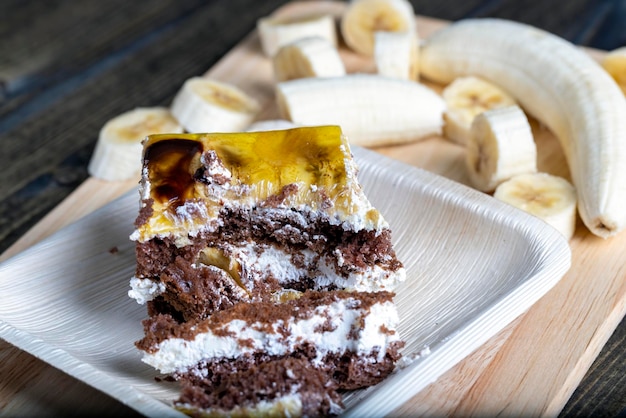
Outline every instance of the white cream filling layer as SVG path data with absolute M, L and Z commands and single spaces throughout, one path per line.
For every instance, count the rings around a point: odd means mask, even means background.
M 165 291 L 165 285 L 160 282 L 156 282 L 150 279 L 141 279 L 133 276 L 130 281 L 131 290 L 128 291 L 128 296 L 136 300 L 140 304 L 142 305 L 151 300 Z
M 300 394 L 291 394 L 282 396 L 270 401 L 263 401 L 259 402 L 253 406 L 238 406 L 230 410 L 225 410 L 216 408 L 202 409 L 200 410 L 195 406 L 188 404 L 176 404 L 178 410 L 193 412 L 199 411 L 210 414 L 214 413 L 217 416 L 239 417 L 237 416 L 268 417 L 278 416 L 293 417 L 300 417 L 302 414 L 302 400 Z M 335 413 L 343 411 L 340 407 Z
M 171 338 L 160 343 L 155 353 L 145 353 L 142 360 L 163 373 L 184 372 L 201 362 L 224 358 L 235 359 L 245 354 L 260 352 L 270 355 L 280 356 L 293 351 L 296 346 L 308 342 L 318 348 L 314 362 L 320 362 L 326 354 L 333 353 L 353 352 L 359 355 L 369 355 L 377 349 L 377 357 L 372 361 L 382 361 L 390 343 L 400 340 L 397 333 L 390 334 L 384 330 L 395 330 L 399 321 L 396 306 L 392 302 L 376 303 L 366 312 L 357 307 L 359 301 L 351 298 L 337 300 L 331 304 L 317 307 L 310 318 L 301 320 L 291 319 L 285 323 L 279 321 L 271 325 L 271 331 L 267 332 L 264 328 L 264 324 L 257 323 L 249 324 L 245 321 L 236 319 L 226 324 L 222 330 L 231 334 L 226 336 L 222 331 L 217 335 L 210 331 L 198 333 L 192 341 L 179 338 Z M 331 327 L 327 326 L 329 317 Z M 360 321 L 365 314 L 365 320 Z

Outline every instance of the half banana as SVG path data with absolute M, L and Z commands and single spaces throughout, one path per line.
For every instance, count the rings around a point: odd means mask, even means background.
M 250 124 L 260 110 L 259 103 L 235 86 L 201 77 L 194 77 L 186 81 L 175 97 L 171 105 L 171 112 L 187 132 L 197 133 L 210 132 L 233 132 L 243 130 Z
M 419 77 L 419 41 L 416 33 L 410 32 L 399 32 L 377 31 L 374 35 L 374 59 L 378 74 L 385 76 L 409 80 L 417 80 Z
M 301 125 L 316 125 L 335 124 L 341 126 L 351 143 L 366 146 L 389 145 L 414 141 L 427 136 L 441 133 L 442 117 L 445 106 L 441 97 L 432 90 L 419 83 L 371 74 L 349 74 L 342 77 L 320 78 L 306 78 L 278 83 L 276 93 L 278 107 L 282 117 Z
M 337 47 L 337 36 L 334 18 L 330 15 L 315 15 L 298 18 L 288 19 L 277 17 L 268 17 L 262 18 L 257 21 L 257 28 L 260 39 L 262 49 L 265 55 L 272 58 L 282 46 L 289 44 L 297 40 L 308 37 L 321 37 L 325 39 L 333 46 Z
M 444 125 L 443 132 L 445 137 L 458 144 L 465 145 L 469 140 L 472 122 L 477 115 L 487 110 L 515 105 L 516 101 L 503 90 L 494 84 L 474 76 L 458 77 L 442 90 L 442 96 L 446 104 L 446 110 L 444 114 Z
M 300 78 L 309 77 L 325 77 L 342 76 L 346 74 L 345 67 L 341 59 L 337 48 L 326 39 L 319 37 L 307 37 L 295 41 L 280 48 L 273 58 L 273 62 L 274 76 L 276 81 L 283 81 Z
M 530 125 L 523 111 L 517 105 L 508 107 L 486 111 L 475 117 L 471 129 L 471 135 L 466 150 L 466 160 L 469 177 L 473 187 L 485 192 L 491 192 L 502 182 L 520 174 L 537 172 L 536 164 L 537 156 L 536 148 Z
M 183 129 L 167 108 L 155 107 L 151 108 L 138 108 L 124 113 L 108 121 L 100 130 L 97 143 L 88 166 L 88 172 L 93 177 L 111 181 L 127 180 L 135 177 L 139 178 L 141 170 L 142 140 L 150 134 L 173 133 L 182 133 Z
M 530 173 L 516 176 L 504 182 L 497 187 L 494 193 L 494 197 L 542 219 L 559 231 L 569 240 L 574 234 L 576 222 L 576 190 L 566 179 L 545 173 Z
M 552 34 L 524 24 L 498 19 L 471 19 L 455 23 L 439 31 L 426 41 L 420 52 L 421 76 L 445 84 L 461 76 L 472 75 L 480 76 L 503 88 L 516 99 L 526 112 L 548 127 L 559 140 L 567 160 L 578 198 L 578 209 L 583 222 L 595 235 L 606 238 L 616 234 L 626 228 L 626 119 L 626 98 L 613 79 L 590 57 L 572 44 Z
M 609 73 L 619 86 L 624 94 L 626 95 L 626 47 L 622 47 L 608 53 L 603 59 L 601 63 L 602 67 Z
M 372 56 L 374 52 L 374 34 L 379 31 L 416 33 L 415 13 L 411 4 L 406 0 L 352 0 L 342 16 L 340 28 L 343 38 L 349 48 L 363 55 Z

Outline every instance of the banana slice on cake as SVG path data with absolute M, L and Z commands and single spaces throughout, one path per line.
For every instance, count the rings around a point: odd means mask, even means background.
M 246 129 L 260 110 L 259 103 L 235 86 L 201 77 L 195 77 L 186 81 L 175 97 L 171 105 L 171 112 L 187 132 L 195 133 L 214 132 L 234 132 Z
M 608 53 L 601 62 L 602 67 L 607 71 L 616 82 L 624 93 L 626 96 L 626 47 L 622 47 Z
M 536 147 L 530 126 L 526 117 L 521 108 L 515 105 L 504 108 L 494 109 L 481 113 L 474 119 L 471 129 L 471 134 L 466 151 L 466 160 L 469 177 L 473 187 L 485 192 L 491 192 L 502 182 L 516 175 L 537 172 L 536 163 L 537 156 Z
M 442 95 L 446 104 L 446 111 L 444 115 L 444 136 L 456 143 L 464 145 L 468 142 L 472 123 L 475 117 L 486 110 L 510 106 L 516 104 L 515 99 L 494 84 L 474 76 L 467 76 L 456 79 L 443 90 Z
M 576 191 L 573 185 L 565 179 L 545 173 L 530 173 L 516 176 L 504 182 L 497 187 L 494 193 L 494 197 L 542 219 L 559 231 L 569 240 L 574 234 L 576 222 Z
M 353 0 L 348 6 L 342 17 L 340 26 L 341 32 L 346 43 L 351 49 L 363 55 L 372 56 L 374 52 L 374 34 L 379 31 L 416 33 L 416 27 L 415 13 L 412 4 L 405 0 Z
M 266 131 L 279 130 L 289 129 L 294 128 L 299 126 L 292 122 L 284 119 L 273 119 L 269 120 L 265 120 L 253 122 L 246 130 L 248 132 Z
M 93 177 L 111 181 L 127 180 L 139 176 L 141 171 L 142 141 L 145 137 L 151 134 L 172 133 L 182 133 L 183 129 L 167 108 L 158 107 L 138 108 L 124 113 L 112 119 L 105 124 L 100 131 L 97 143 L 88 166 L 88 172 Z
M 283 81 L 300 78 L 309 77 L 325 77 L 342 76 L 346 74 L 345 67 L 341 59 L 337 48 L 326 39 L 321 37 L 307 37 L 295 41 L 280 48 L 273 58 L 274 77 L 276 81 Z
M 416 82 L 391 78 L 373 74 L 349 74 L 341 77 L 306 78 L 277 83 L 276 96 L 281 117 L 288 119 L 295 123 L 307 126 L 332 124 L 340 125 L 351 143 L 364 146 L 374 146 L 404 143 L 417 140 L 427 136 L 442 133 L 444 103 L 439 95 L 424 85 Z
M 257 28 L 259 35 L 262 49 L 265 55 L 269 57 L 273 57 L 281 47 L 303 38 L 312 37 L 321 37 L 325 39 L 333 46 L 337 47 L 337 36 L 335 22 L 334 18 L 330 15 L 316 15 L 289 19 L 278 17 L 268 17 L 257 20 Z
M 378 74 L 385 76 L 411 80 L 417 80 L 419 77 L 419 40 L 417 34 L 412 32 L 399 32 L 377 31 L 374 35 L 374 59 Z

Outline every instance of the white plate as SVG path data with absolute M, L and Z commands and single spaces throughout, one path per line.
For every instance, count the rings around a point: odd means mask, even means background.
M 553 287 L 569 268 L 571 255 L 568 244 L 557 231 L 541 221 L 483 194 L 444 178 L 357 147 L 353 150 L 360 169 L 359 177 L 369 198 L 390 223 L 397 252 L 407 269 L 408 280 L 396 291 L 401 320 L 400 331 L 407 344 L 403 352 L 406 358 L 415 359 L 376 387 L 346 395 L 347 416 L 379 416 L 392 411 L 496 334 Z M 138 209 L 138 192 L 132 192 L 58 232 L 35 246 L 0 265 L 0 337 L 73 376 L 114 397 L 140 412 L 152 416 L 179 416 L 168 404 L 178 396 L 175 384 L 155 381 L 156 371 L 141 362 L 133 343 L 142 336 L 141 320 L 146 317 L 145 308 L 126 296 L 135 265 L 134 244 L 128 240 Z

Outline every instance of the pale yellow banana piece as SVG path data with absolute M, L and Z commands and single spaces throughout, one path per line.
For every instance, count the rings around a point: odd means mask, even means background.
M 579 215 L 594 235 L 607 238 L 623 230 L 626 226 L 626 136 L 626 98 L 615 82 L 602 67 L 584 52 L 567 41 L 547 32 L 524 24 L 495 19 L 471 19 L 453 24 L 436 33 L 425 41 L 420 52 L 421 76 L 446 84 L 461 76 L 474 75 L 484 78 L 501 87 L 514 97 L 525 111 L 549 128 L 559 140 L 567 160 L 573 183 L 577 189 Z
M 378 74 L 385 76 L 409 80 L 417 80 L 419 77 L 419 41 L 417 33 L 413 32 L 399 32 L 377 31 L 374 35 L 374 59 Z
M 467 144 L 466 155 L 466 160 L 469 177 L 473 187 L 485 192 L 491 192 L 502 182 L 520 174 L 533 173 L 537 171 L 536 163 L 537 157 L 536 147 L 530 126 L 524 113 L 517 105 L 489 110 L 478 115 L 473 121 L 470 138 Z
M 281 116 L 300 125 L 320 125 L 333 124 L 340 125 L 351 143 L 364 146 L 390 145 L 418 140 L 427 136 L 441 133 L 442 119 L 444 104 L 440 96 L 427 87 L 416 82 L 385 77 L 372 74 L 349 74 L 342 77 L 320 78 L 308 78 L 288 81 L 277 84 L 276 96 Z
M 494 193 L 494 197 L 542 219 L 560 232 L 569 240 L 574 234 L 576 222 L 576 191 L 572 184 L 563 178 L 545 173 L 530 173 L 516 176 L 504 182 L 497 187 Z
M 601 63 L 603 67 L 611 76 L 619 86 L 624 94 L 626 95 L 626 47 L 622 47 L 608 53 L 603 59 Z
M 171 105 L 171 112 L 187 132 L 196 133 L 219 132 L 233 132 L 245 130 L 260 110 L 258 102 L 233 85 L 201 77 L 194 77 L 186 81 L 175 97 Z
M 315 15 L 306 17 L 294 18 L 270 17 L 261 18 L 257 22 L 257 29 L 260 39 L 262 49 L 265 55 L 272 58 L 282 46 L 289 44 L 297 40 L 308 37 L 321 37 L 325 39 L 332 45 L 337 47 L 337 32 L 334 18 L 330 15 Z
M 330 43 L 327 39 L 319 37 L 309 37 L 297 40 L 280 48 L 273 58 L 273 62 L 274 76 L 276 81 L 283 81 L 300 78 L 309 77 L 328 77 L 341 76 L 345 75 L 346 71 L 336 46 Z
M 372 56 L 374 52 L 374 34 L 379 31 L 416 33 L 416 27 L 415 14 L 411 3 L 406 0 L 352 0 L 342 16 L 340 28 L 343 38 L 349 48 L 363 55 Z
M 446 110 L 444 114 L 444 125 L 443 132 L 445 137 L 456 143 L 464 145 L 468 142 L 472 123 L 475 117 L 486 110 L 514 105 L 516 101 L 502 89 L 490 82 L 474 76 L 458 77 L 442 90 L 442 96 L 446 104 Z
M 265 120 L 253 122 L 246 130 L 248 132 L 264 131 L 279 130 L 289 129 L 294 128 L 298 126 L 292 122 L 284 119 L 274 119 L 270 120 Z
M 110 120 L 101 128 L 96 146 L 88 166 L 88 171 L 90 175 L 96 178 L 112 181 L 126 180 L 134 177 L 139 178 L 142 166 L 141 160 L 143 148 L 142 141 L 145 137 L 151 134 L 172 133 L 182 133 L 183 129 L 167 108 L 155 107 L 151 108 L 138 108 L 124 113 Z

